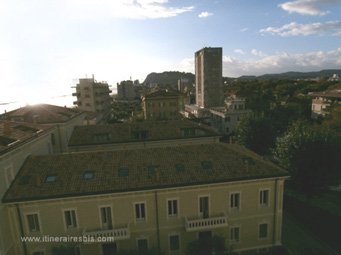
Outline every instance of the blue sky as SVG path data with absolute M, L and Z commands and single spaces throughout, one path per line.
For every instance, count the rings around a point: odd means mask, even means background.
M 243 75 L 256 75 L 292 71 L 312 71 L 330 68 L 341 68 L 341 0 L 198 0 L 7 0 L 0 0 L 0 65 L 1 85 L 0 103 L 15 101 L 32 103 L 41 101 L 46 102 L 52 97 L 70 94 L 76 79 L 94 74 L 97 80 L 104 80 L 113 85 L 128 78 L 143 80 L 148 73 L 177 70 L 194 72 L 194 52 L 204 47 L 223 47 L 223 76 L 237 77 Z

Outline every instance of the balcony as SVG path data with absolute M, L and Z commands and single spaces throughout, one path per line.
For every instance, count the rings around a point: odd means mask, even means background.
M 87 231 L 87 230 L 83 232 L 83 235 L 88 236 L 86 237 L 92 238 L 96 240 L 100 238 L 104 238 L 102 239 L 109 238 L 113 238 L 114 240 L 115 241 L 129 239 L 130 237 L 130 230 L 128 225 L 120 227 L 117 227 L 113 229 L 109 229 L 107 230 L 103 229 L 91 231 Z
M 195 231 L 208 230 L 223 227 L 227 227 L 228 225 L 227 217 L 228 216 L 224 215 L 223 216 L 219 216 L 206 218 L 194 218 L 190 219 L 186 218 L 185 226 L 187 232 Z

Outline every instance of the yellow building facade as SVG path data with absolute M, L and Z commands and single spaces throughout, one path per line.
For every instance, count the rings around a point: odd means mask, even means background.
M 174 147 L 105 152 L 93 152 L 29 157 L 3 199 L 14 232 L 13 239 L 17 240 L 14 254 L 30 254 L 35 255 L 52 254 L 53 248 L 64 246 L 71 247 L 75 254 L 119 254 L 128 250 L 135 250 L 141 253 L 151 248 L 159 254 L 185 254 L 188 244 L 193 241 L 220 236 L 224 240 L 227 250 L 239 253 L 252 250 L 257 251 L 273 247 L 281 244 L 283 186 L 287 173 L 252 153 L 235 145 L 205 144 Z M 56 242 L 57 237 L 70 239 L 63 242 Z M 41 239 L 23 241 L 20 237 Z

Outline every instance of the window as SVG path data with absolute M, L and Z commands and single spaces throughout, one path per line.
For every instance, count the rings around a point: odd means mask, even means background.
M 177 173 L 180 173 L 185 171 L 185 165 L 180 163 L 176 164 L 175 165 L 175 166 Z
M 174 200 L 176 199 L 172 200 L 168 200 L 168 216 L 173 217 L 178 215 L 178 200 Z
M 200 216 L 204 218 L 208 218 L 209 216 L 209 197 L 205 196 L 207 197 L 200 197 L 199 200 L 199 212 Z
M 266 223 L 262 223 L 264 224 L 260 224 L 259 227 L 259 238 L 267 238 L 268 234 L 268 224 Z
M 230 230 L 230 241 L 237 242 L 239 242 L 240 238 L 240 227 L 231 227 Z
M 150 165 L 150 166 L 147 167 L 148 178 L 149 177 L 150 178 L 154 176 L 155 176 L 157 167 L 155 166 Z
M 118 176 L 121 177 L 125 177 L 129 176 L 129 169 L 125 167 L 122 167 L 118 169 Z
M 77 226 L 76 214 L 75 210 L 66 210 L 68 211 L 64 211 L 64 215 L 65 219 L 66 228 L 76 228 Z
M 240 207 L 240 193 L 233 193 L 231 194 L 230 195 L 230 208 L 233 209 L 239 209 Z
M 148 240 L 146 239 L 139 239 L 137 240 L 137 244 L 138 254 L 141 255 L 146 255 L 148 252 Z
M 28 215 L 27 216 L 28 228 L 30 232 L 39 232 L 40 230 L 40 226 L 39 221 L 38 214 L 30 214 Z
M 112 229 L 112 220 L 111 207 L 101 207 L 100 210 L 101 215 L 101 219 L 102 227 L 105 229 Z
M 259 194 L 260 194 L 259 198 L 259 202 L 261 206 L 268 206 L 269 204 L 269 190 L 261 190 Z
M 212 170 L 213 166 L 213 165 L 212 161 L 201 161 L 201 165 L 202 169 L 207 171 Z
M 178 251 L 180 248 L 180 240 L 179 235 L 170 235 L 169 238 L 169 247 L 170 251 Z
M 45 182 L 48 183 L 55 182 L 57 177 L 55 176 L 57 175 L 50 175 L 46 176 Z
M 85 171 L 83 174 L 83 179 L 85 180 L 89 180 L 93 179 L 94 175 L 94 172 L 92 171 Z
M 137 221 L 144 221 L 146 218 L 145 203 L 136 203 L 135 206 L 135 216 Z

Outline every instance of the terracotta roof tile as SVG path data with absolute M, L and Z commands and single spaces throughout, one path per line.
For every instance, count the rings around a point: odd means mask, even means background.
M 287 176 L 287 172 L 264 160 L 255 154 L 236 145 L 215 144 L 199 145 L 118 151 L 78 153 L 38 156 L 31 156 L 27 159 L 4 197 L 3 202 L 31 201 L 43 199 L 69 197 L 130 191 L 183 186 L 227 182 L 246 179 L 253 179 L 283 176 Z M 83 175 L 85 171 L 93 171 L 95 177 L 90 180 L 84 180 Z M 119 176 L 118 171 L 122 166 L 129 170 L 129 176 Z M 56 174 L 56 182 L 44 183 L 46 176 Z M 148 166 L 155 166 L 155 175 L 151 177 L 148 173 Z M 210 168 L 202 168 L 202 161 L 210 162 Z M 176 164 L 183 164 L 184 170 L 179 172 L 176 168 Z
M 79 126 L 75 127 L 68 144 L 70 147 L 74 146 L 106 144 L 122 143 L 127 142 L 135 142 L 143 140 L 145 141 L 164 140 L 198 137 L 219 136 L 214 130 L 207 126 L 198 124 L 187 120 L 172 120 L 168 121 L 149 121 L 126 123 L 107 125 L 101 125 Z M 189 132 L 185 137 L 184 130 L 193 131 L 193 133 Z M 145 137 L 143 136 L 141 132 L 145 132 Z

